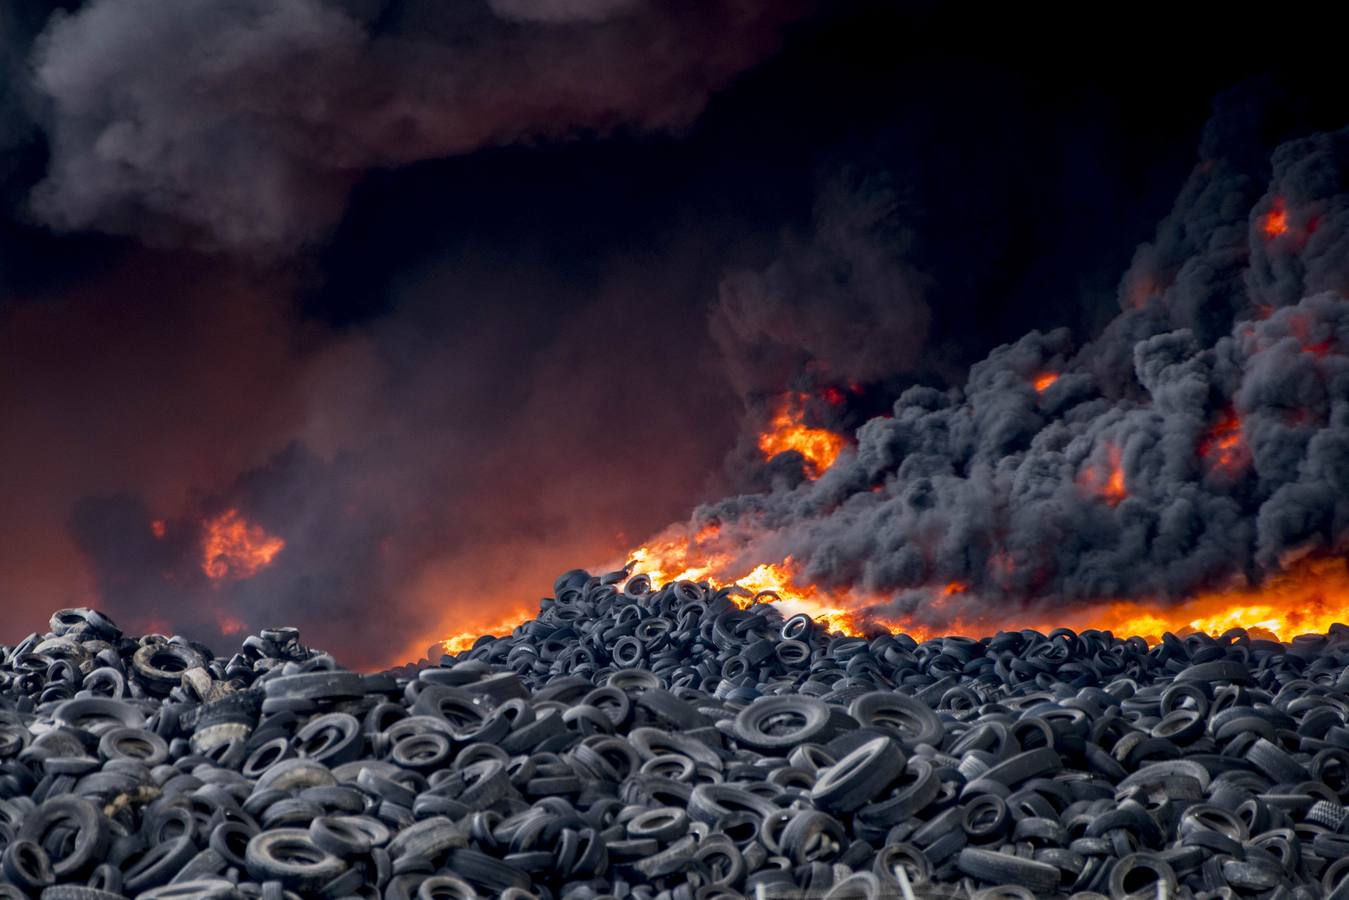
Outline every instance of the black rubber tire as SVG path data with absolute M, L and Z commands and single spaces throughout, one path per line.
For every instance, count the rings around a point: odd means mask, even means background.
M 52 871 L 57 881 L 66 881 L 86 874 L 96 865 L 102 861 L 110 840 L 109 821 L 91 802 L 82 798 L 63 796 L 46 800 L 26 816 L 16 835 L 17 839 L 45 846 L 46 836 L 55 829 L 73 828 L 76 833 L 75 840 L 62 842 L 70 849 L 62 858 L 51 860 Z
M 467 831 L 448 818 L 436 816 L 421 821 L 399 831 L 389 842 L 387 848 L 392 859 L 396 861 L 404 856 L 418 857 L 434 861 L 441 859 L 448 851 L 467 847 L 468 840 Z
M 626 833 L 629 838 L 634 840 L 651 839 L 663 842 L 674 840 L 686 834 L 689 828 L 689 817 L 684 810 L 674 807 L 658 807 L 643 811 L 627 822 Z
M 129 867 L 124 867 L 124 889 L 134 894 L 167 884 L 193 857 L 197 851 L 191 833 L 181 835 L 170 840 L 150 845 L 142 855 Z
M 987 770 L 979 776 L 981 780 L 988 780 L 998 782 L 1013 788 L 1020 784 L 1033 778 L 1052 775 L 1060 771 L 1063 767 L 1062 759 L 1056 751 L 1047 747 L 1041 747 L 1017 754 Z
M 457 876 L 443 874 L 434 876 L 422 882 L 418 887 L 417 900 L 475 900 L 480 897 L 477 891 L 467 882 Z
M 827 740 L 831 715 L 829 706 L 817 698 L 800 695 L 779 695 L 757 699 L 740 711 L 732 725 L 734 738 L 742 745 L 766 754 L 783 755 L 801 744 Z
M 932 709 L 917 699 L 895 692 L 877 691 L 863 694 L 852 701 L 848 708 L 848 713 L 864 727 L 878 727 L 897 734 L 902 744 L 908 749 L 923 743 L 940 749 L 945 735 L 945 729 L 940 719 Z
M 1174 896 L 1178 887 L 1177 877 L 1170 865 L 1154 853 L 1134 853 L 1120 859 L 1112 868 L 1109 879 L 1109 889 L 1111 900 L 1150 900 L 1158 896 Z
M 967 847 L 958 854 L 956 866 L 961 872 L 971 877 L 992 885 L 1014 884 L 1024 887 L 1038 894 L 1047 894 L 1058 884 L 1060 876 L 1058 869 L 1051 865 L 982 848 Z
M 258 881 L 277 881 L 288 888 L 303 892 L 316 891 L 344 871 L 347 865 L 341 860 L 315 845 L 304 829 L 288 828 L 260 833 L 249 841 L 245 857 L 249 874 Z
M 353 716 L 343 713 L 330 713 L 313 718 L 296 734 L 294 742 L 299 756 L 320 762 L 331 768 L 361 757 L 365 741 L 360 722 Z
M 810 793 L 811 800 L 819 808 L 832 811 L 852 811 L 864 805 L 885 791 L 904 771 L 907 760 L 899 745 L 889 738 L 881 737 L 872 739 L 845 756 L 834 765 L 821 771 Z
M 222 879 L 205 879 L 178 883 L 152 889 L 138 895 L 135 900 L 238 900 L 243 896 L 232 882 Z
M 0 856 L 0 873 L 4 874 L 5 882 L 25 891 L 39 890 L 53 883 L 55 878 L 49 856 L 43 848 L 33 841 L 20 838 L 10 842 Z

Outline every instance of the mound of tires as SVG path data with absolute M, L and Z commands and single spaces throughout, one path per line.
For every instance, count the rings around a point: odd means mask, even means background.
M 1235 630 L 1220 636 L 1167 636 L 1157 645 L 1098 632 L 1005 632 L 984 640 L 840 636 L 755 599 L 685 581 L 655 590 L 644 576 L 564 574 L 534 620 L 438 664 L 364 676 L 341 669 L 329 655 L 301 646 L 294 628 L 253 635 L 228 659 L 182 637 L 128 637 L 96 610 L 61 610 L 46 633 L 0 649 L 0 898 L 71 900 L 254 898 L 808 898 L 1349 898 L 1349 628 L 1278 644 Z

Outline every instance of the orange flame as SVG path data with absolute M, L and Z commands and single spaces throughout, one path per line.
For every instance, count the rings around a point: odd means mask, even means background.
M 1262 229 L 1268 240 L 1274 238 L 1287 232 L 1289 228 L 1286 209 L 1283 200 L 1280 196 L 1274 200 L 1273 208 L 1265 216 L 1262 223 Z
M 804 456 L 806 473 L 811 479 L 816 478 L 831 466 L 845 445 L 847 440 L 842 436 L 826 429 L 808 427 L 804 420 L 804 406 L 807 396 L 799 393 L 789 393 L 783 395 L 766 431 L 758 436 L 758 446 L 765 460 L 784 452 L 795 450 Z
M 1250 456 L 1242 440 L 1242 423 L 1240 417 L 1233 413 L 1228 413 L 1212 427 L 1200 445 L 1200 452 L 1214 468 L 1234 474 L 1243 467 Z
M 1106 449 L 1108 471 L 1103 472 L 1095 465 L 1089 464 L 1083 468 L 1078 478 L 1078 485 L 1089 493 L 1099 495 L 1112 507 L 1118 505 L 1128 494 L 1121 458 L 1121 453 L 1117 445 L 1108 442 Z
M 521 609 L 502 618 L 492 625 L 479 629 L 464 631 L 443 639 L 439 642 L 443 647 L 445 653 L 454 654 L 470 649 L 477 640 L 484 634 L 498 635 L 506 635 L 513 631 L 515 627 L 533 618 L 532 614 Z
M 1217 635 L 1238 626 L 1257 636 L 1286 641 L 1302 633 L 1324 633 L 1334 624 L 1349 621 L 1349 569 L 1344 558 L 1307 559 L 1285 572 L 1271 577 L 1261 586 L 1243 586 L 1203 593 L 1176 604 L 1126 601 L 1091 610 L 1083 615 L 1083 627 L 1093 627 L 1124 636 L 1140 635 L 1154 644 L 1167 631 L 1180 635 L 1195 632 Z
M 243 580 L 251 577 L 272 562 L 285 546 L 285 541 L 279 537 L 268 534 L 261 526 L 250 524 L 242 518 L 237 510 L 232 508 L 204 523 L 205 535 L 203 542 L 202 571 L 212 580 Z
M 1046 372 L 1036 376 L 1033 381 L 1033 386 L 1037 393 L 1042 393 L 1049 387 L 1057 381 L 1059 377 L 1058 373 Z
M 1252 637 L 1287 641 L 1303 633 L 1325 633 L 1332 625 L 1349 620 L 1349 565 L 1344 557 L 1309 558 L 1256 586 L 1242 584 L 1226 589 L 1206 591 L 1180 602 L 1149 600 L 1103 601 L 1050 612 L 1043 608 L 1017 611 L 990 604 L 985 613 L 969 619 L 955 609 L 940 627 L 911 620 L 868 618 L 858 611 L 878 599 L 847 595 L 832 597 L 815 585 L 801 585 L 791 557 L 778 564 L 759 564 L 735 579 L 712 576 L 728 557 L 713 552 L 704 566 L 687 566 L 689 555 L 696 552 L 697 536 L 691 540 L 668 537 L 635 550 L 630 568 L 651 578 L 654 589 L 679 579 L 706 582 L 714 588 L 738 585 L 745 590 L 730 598 L 743 609 L 758 600 L 777 604 L 784 615 L 807 614 L 829 630 L 851 636 L 861 636 L 876 628 L 907 634 L 919 642 L 944 635 L 986 636 L 1004 630 L 1034 629 L 1045 634 L 1059 626 L 1110 631 L 1121 637 L 1138 636 L 1155 645 L 1166 631 L 1182 636 L 1198 631 L 1217 636 L 1234 627 L 1245 628 Z M 931 589 L 924 617 L 938 620 L 955 596 L 972 591 L 967 582 L 955 581 Z M 477 632 L 464 632 L 441 641 L 447 653 L 469 649 L 479 636 Z M 505 635 L 532 616 L 522 611 L 505 618 L 484 633 Z

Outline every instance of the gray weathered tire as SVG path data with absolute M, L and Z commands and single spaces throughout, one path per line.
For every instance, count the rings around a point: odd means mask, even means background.
M 1040 894 L 1048 893 L 1058 884 L 1060 876 L 1058 869 L 1051 865 L 1032 860 L 980 848 L 966 847 L 957 856 L 957 867 L 963 873 L 991 885 L 1013 884 L 1022 886 Z
M 314 844 L 307 831 L 297 828 L 285 828 L 260 833 L 249 841 L 245 857 L 249 874 L 260 881 L 278 881 L 286 887 L 303 892 L 315 891 L 342 873 L 347 866 L 343 861 Z

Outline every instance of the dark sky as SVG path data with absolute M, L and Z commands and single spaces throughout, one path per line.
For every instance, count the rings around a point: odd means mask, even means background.
M 407 3 L 290 1 L 276 7 L 314 27 L 297 31 L 203 0 L 169 13 L 133 0 L 69 3 L 62 24 L 37 0 L 0 0 L 0 399 L 6 422 L 0 440 L 0 641 L 15 641 L 60 605 L 101 604 L 129 626 L 165 623 L 213 635 L 224 610 L 253 628 L 282 617 L 360 665 L 397 658 L 458 624 L 486 624 L 484 609 L 526 608 L 564 567 L 602 563 L 702 502 L 755 481 L 737 450 L 761 419 L 765 395 L 786 389 L 810 356 L 848 375 L 848 345 L 807 333 L 863 325 L 875 338 L 854 417 L 880 410 L 910 383 L 959 384 L 969 363 L 1030 329 L 1066 326 L 1089 338 L 1116 312 L 1119 277 L 1185 182 L 1216 96 L 1236 88 L 1274 141 L 1349 120 L 1328 53 L 1263 21 L 1235 22 L 1231 7 L 1122 6 L 1109 13 L 927 3 L 697 3 L 675 20 L 640 2 L 572 4 L 584 13 L 560 22 L 546 0 L 434 15 Z M 231 506 L 288 541 L 276 565 L 250 581 L 209 585 L 196 575 L 192 555 L 202 519 Z M 727 278 L 776 268 L 793 285 L 783 353 L 766 364 L 717 329 Z M 238 26 L 249 41 L 229 72 L 196 71 L 195 43 Z M 146 537 L 152 518 L 170 522 L 168 542 Z

